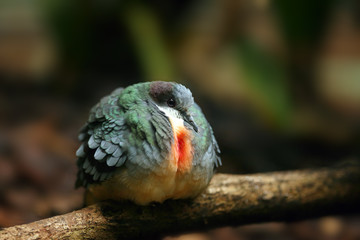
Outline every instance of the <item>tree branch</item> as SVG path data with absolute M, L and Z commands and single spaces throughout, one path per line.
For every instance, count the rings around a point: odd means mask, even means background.
M 7 228 L 0 232 L 0 239 L 118 239 L 143 238 L 160 234 L 171 234 L 194 230 L 202 230 L 224 226 L 232 226 L 257 222 L 293 220 L 319 216 L 327 214 L 345 213 L 359 211 L 360 193 L 360 165 L 356 163 L 332 168 L 326 168 L 315 170 L 304 170 L 247 175 L 240 175 L 218 174 L 214 177 L 207 191 L 193 201 L 168 201 L 163 204 L 156 204 L 145 207 L 137 206 L 128 202 L 103 202 L 63 215 L 57 216 L 31 223 Z

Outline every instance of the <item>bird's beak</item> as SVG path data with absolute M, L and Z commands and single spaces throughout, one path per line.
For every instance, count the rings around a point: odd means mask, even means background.
M 184 113 L 184 121 L 191 125 L 196 133 L 197 131 L 198 133 L 198 127 L 194 121 L 192 116 L 190 114 Z

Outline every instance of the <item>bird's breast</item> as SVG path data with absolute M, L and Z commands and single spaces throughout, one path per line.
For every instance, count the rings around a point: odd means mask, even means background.
M 193 157 L 192 136 L 192 132 L 185 127 L 182 120 L 174 118 L 170 118 L 170 122 L 172 126 L 174 136 L 174 145 L 173 143 L 170 159 L 173 159 L 175 165 L 178 173 L 183 173 L 187 172 L 191 170 Z
M 170 198 L 174 199 L 189 198 L 197 196 L 207 185 L 210 179 L 208 176 L 209 172 L 207 169 L 198 169 L 195 171 L 193 164 L 194 150 L 192 144 L 193 135 L 192 131 L 186 128 L 182 119 L 170 116 L 168 116 L 171 124 L 174 140 L 167 158 L 163 160 L 161 165 L 146 171 L 140 168 L 136 171 L 137 165 L 129 165 L 125 168 L 121 168 L 112 178 L 100 184 L 89 187 L 87 193 L 97 201 L 107 199 L 119 200 L 124 199 L 129 199 L 134 201 L 139 204 L 144 205 L 150 202 L 161 202 Z M 90 203 L 95 201 L 87 201 Z

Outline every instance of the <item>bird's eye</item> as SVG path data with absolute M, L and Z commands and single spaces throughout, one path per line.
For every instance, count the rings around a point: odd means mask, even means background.
M 168 106 L 173 108 L 174 107 L 176 106 L 176 101 L 172 98 L 170 98 L 167 102 L 167 104 Z

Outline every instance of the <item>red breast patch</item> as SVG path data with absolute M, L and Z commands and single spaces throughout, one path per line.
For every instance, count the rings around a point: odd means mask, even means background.
M 175 125 L 172 123 L 173 127 L 175 143 L 174 150 L 177 168 L 179 172 L 185 172 L 190 170 L 191 169 L 193 156 L 192 153 L 191 134 L 192 133 L 183 126 Z

